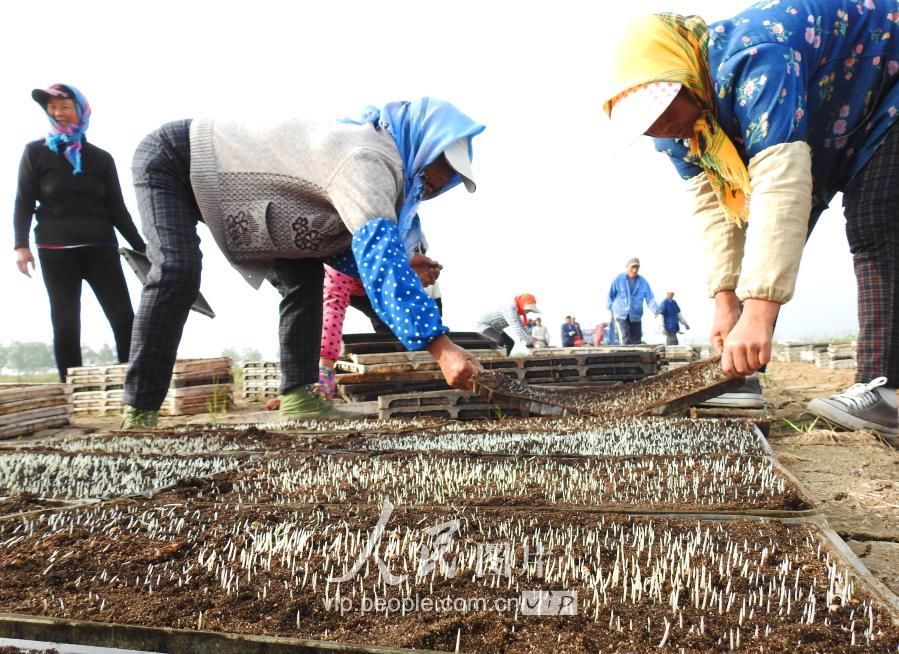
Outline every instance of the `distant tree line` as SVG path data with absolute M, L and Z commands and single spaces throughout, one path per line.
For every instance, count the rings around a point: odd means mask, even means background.
M 0 369 L 4 369 L 21 374 L 32 374 L 54 370 L 56 366 L 52 344 L 40 342 L 24 342 L 14 341 L 7 345 L 0 344 Z M 116 352 L 109 344 L 104 344 L 97 351 L 88 346 L 82 346 L 82 357 L 84 365 L 108 365 L 118 363 Z
M 258 350 L 251 348 L 246 348 L 240 351 L 232 346 L 223 350 L 221 356 L 231 358 L 233 365 L 246 362 L 254 362 L 263 360 L 262 354 Z
M 56 367 L 52 344 L 40 342 L 24 342 L 14 341 L 7 345 L 0 344 L 0 369 L 6 370 L 16 374 L 32 374 L 53 371 Z M 83 365 L 112 365 L 118 363 L 116 352 L 109 344 L 105 344 L 96 350 L 88 346 L 82 346 L 82 353 Z M 226 348 L 222 353 L 222 357 L 230 357 L 235 364 L 251 361 L 262 361 L 263 357 L 258 350 L 251 348 L 240 350 L 233 348 Z

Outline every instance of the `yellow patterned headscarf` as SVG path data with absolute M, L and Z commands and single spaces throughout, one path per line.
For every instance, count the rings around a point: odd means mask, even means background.
M 623 36 L 622 45 L 613 67 L 611 85 L 603 107 L 608 116 L 617 100 L 627 90 L 652 82 L 680 82 L 699 101 L 704 111 L 694 126 L 694 137 L 690 139 L 690 150 L 708 176 L 725 216 L 737 224 L 743 224 L 748 218 L 749 175 L 746 167 L 733 143 L 717 122 L 714 90 L 708 67 L 708 27 L 701 18 L 667 13 L 650 15 L 633 22 Z

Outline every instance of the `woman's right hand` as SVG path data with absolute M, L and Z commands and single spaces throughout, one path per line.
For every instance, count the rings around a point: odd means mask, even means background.
M 31 269 L 34 270 L 35 266 L 35 260 L 30 248 L 25 247 L 15 248 L 16 256 L 16 264 L 20 272 L 28 277 L 32 277 L 28 269 L 28 264 L 31 263 Z
M 733 290 L 719 291 L 715 296 L 715 308 L 712 329 L 710 336 L 711 343 L 717 353 L 721 354 L 724 348 L 724 342 L 728 335 L 740 319 L 741 312 L 739 299 Z
M 483 371 L 481 364 L 471 353 L 455 344 L 445 335 L 441 335 L 430 343 L 427 349 L 438 363 L 448 385 L 457 388 L 464 388 L 473 376 Z

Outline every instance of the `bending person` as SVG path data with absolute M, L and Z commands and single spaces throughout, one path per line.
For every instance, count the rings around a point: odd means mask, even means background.
M 895 214 L 899 193 L 899 130 L 895 125 L 899 101 L 899 26 L 894 21 L 897 3 L 848 3 L 838 0 L 800 0 L 788 11 L 775 3 L 755 5 L 734 18 L 709 25 L 699 18 L 665 14 L 647 16 L 627 31 L 604 108 L 621 132 L 654 136 L 657 148 L 668 155 L 692 193 L 710 264 L 707 290 L 716 303 L 711 339 L 728 374 L 748 375 L 770 361 L 773 328 L 780 307 L 791 299 L 806 237 L 835 194 L 842 191 L 848 238 L 857 276 L 860 326 L 857 383 L 840 395 L 812 400 L 808 410 L 849 428 L 871 428 L 889 436 L 899 433 L 895 388 L 899 382 L 899 225 Z
M 505 347 L 508 354 L 529 354 L 528 347 L 531 343 L 531 337 L 525 328 L 528 312 L 537 314 L 541 313 L 537 307 L 535 296 L 526 293 L 516 296 L 512 302 L 482 316 L 478 322 L 477 331 L 490 338 L 499 345 Z
M 80 317 L 82 281 L 86 281 L 94 292 L 113 331 L 119 363 L 128 362 L 134 313 L 121 265 L 115 230 L 119 230 L 134 250 L 145 251 L 145 245 L 125 205 L 114 161 L 111 154 L 86 141 L 85 134 L 90 122 L 91 108 L 85 97 L 72 85 L 54 84 L 45 89 L 34 89 L 31 96 L 42 108 L 50 119 L 51 130 L 47 137 L 27 144 L 20 163 L 14 213 L 14 236 L 17 268 L 30 278 L 29 265 L 33 270 L 35 261 L 29 244 L 32 218 L 36 219 L 35 240 L 43 278 L 50 302 L 54 352 L 60 380 L 65 383 L 67 368 L 82 366 Z
M 430 97 L 368 109 L 360 120 L 317 123 L 294 119 L 266 129 L 212 120 L 185 120 L 164 125 L 143 140 L 136 152 L 132 168 L 151 267 L 135 323 L 132 361 L 125 380 L 123 428 L 153 426 L 165 397 L 187 313 L 200 286 L 201 258 L 196 223 L 202 218 L 225 256 L 255 289 L 267 278 L 281 293 L 279 338 L 282 376 L 280 409 L 282 418 L 338 417 L 330 403 L 312 393 L 307 386 L 317 381 L 322 323 L 323 264 L 360 278 L 377 314 L 409 350 L 426 349 L 435 357 L 449 385 L 460 386 L 481 369 L 477 360 L 450 340 L 433 300 L 426 294 L 406 255 L 406 242 L 418 240 L 417 206 L 463 182 L 470 193 L 475 190 L 470 164 L 472 138 L 485 129 L 450 104 Z

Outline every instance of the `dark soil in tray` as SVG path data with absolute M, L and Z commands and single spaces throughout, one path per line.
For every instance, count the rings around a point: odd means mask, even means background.
M 802 492 L 765 457 L 737 455 L 596 457 L 478 455 L 402 452 L 378 454 L 335 453 L 284 457 L 262 461 L 243 471 L 219 474 L 208 482 L 164 492 L 158 498 L 182 501 L 191 498 L 237 503 L 288 505 L 300 504 L 356 504 L 379 503 L 385 496 L 397 505 L 482 506 L 596 507 L 605 510 L 674 511 L 679 512 L 800 511 L 814 508 Z
M 2 516 L 41 509 L 63 506 L 68 503 L 51 499 L 41 498 L 35 495 L 28 493 L 24 493 L 0 499 L 0 516 Z
M 378 508 L 296 511 L 227 506 L 160 505 L 150 502 L 72 511 L 30 524 L 0 526 L 0 611 L 120 623 L 270 635 L 452 651 L 458 639 L 461 652 L 655 652 L 660 644 L 675 652 L 729 651 L 731 640 L 745 651 L 783 652 L 896 651 L 899 629 L 891 625 L 886 609 L 858 583 L 848 592 L 844 565 L 820 539 L 815 527 L 756 521 L 710 522 L 608 515 L 534 513 L 506 510 L 463 512 L 394 510 L 370 557 L 365 550 L 378 516 Z M 521 600 L 542 590 L 558 592 L 540 605 L 545 613 L 557 613 L 577 593 L 573 615 L 529 615 Z M 337 583 L 324 583 L 328 574 L 338 577 L 347 573 L 337 602 Z M 383 603 L 380 611 L 362 611 L 373 607 L 375 594 Z

